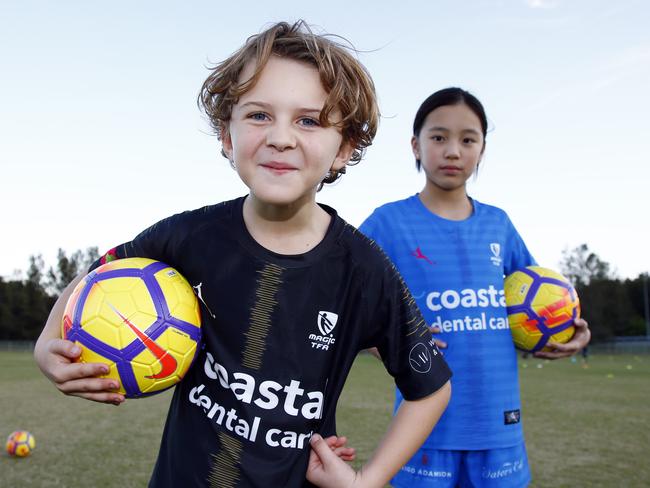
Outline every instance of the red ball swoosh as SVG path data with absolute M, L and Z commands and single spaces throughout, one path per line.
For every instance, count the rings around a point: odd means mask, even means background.
M 130 328 L 138 337 L 143 343 L 159 361 L 162 367 L 161 371 L 159 373 L 149 376 L 145 376 L 145 378 L 152 379 L 160 379 L 168 377 L 176 371 L 177 365 L 176 359 L 161 347 L 153 340 L 133 324 L 116 308 L 111 304 L 107 302 L 109 306 Z

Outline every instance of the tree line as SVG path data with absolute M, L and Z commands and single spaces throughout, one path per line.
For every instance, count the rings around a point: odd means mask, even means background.
M 564 251 L 559 270 L 574 284 L 581 302 L 582 314 L 588 321 L 592 330 L 592 342 L 604 342 L 618 336 L 646 336 L 646 326 L 648 302 L 648 274 L 642 274 L 634 279 L 618 279 L 609 264 L 590 251 L 586 243 L 575 248 Z M 41 255 L 31 256 L 24 279 L 5 280 L 0 276 L 0 340 L 36 340 L 56 299 L 71 280 L 98 258 L 98 249 L 93 247 L 68 254 L 59 248 L 56 266 L 47 268 Z
M 63 250 L 59 248 L 56 266 L 47 268 L 41 255 L 34 255 L 29 257 L 29 266 L 23 279 L 5 280 L 0 276 L 0 340 L 36 340 L 45 323 L 51 309 L 59 295 L 73 279 L 99 257 L 98 247 L 91 247 L 84 251 L 78 250 L 69 255 Z

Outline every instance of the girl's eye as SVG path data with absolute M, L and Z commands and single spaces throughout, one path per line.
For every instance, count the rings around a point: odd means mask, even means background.
M 432 140 L 438 142 L 442 142 L 444 140 L 442 135 L 434 135 L 430 137 Z
M 476 142 L 476 140 L 472 138 L 465 138 L 464 140 L 463 138 L 463 143 L 467 144 L 471 144 Z
M 306 127 L 316 127 L 320 126 L 320 125 L 319 121 L 313 118 L 309 117 L 304 117 L 299 120 L 300 124 Z

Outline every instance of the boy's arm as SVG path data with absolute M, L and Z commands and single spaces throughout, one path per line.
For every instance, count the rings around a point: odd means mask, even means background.
M 341 488 L 356 487 L 382 488 L 412 456 L 422 444 L 437 422 L 446 407 L 452 390 L 449 381 L 436 392 L 422 399 L 413 401 L 403 401 L 379 446 L 369 461 L 357 472 L 335 455 L 319 435 L 314 435 L 311 440 L 312 451 L 307 472 L 307 479 L 319 487 L 328 488 Z
M 35 345 L 34 356 L 39 367 L 46 377 L 51 380 L 60 391 L 67 395 L 77 396 L 91 400 L 118 405 L 124 401 L 124 396 L 114 391 L 119 388 L 119 384 L 114 379 L 100 378 L 96 377 L 108 373 L 108 365 L 98 363 L 79 363 L 75 362 L 82 351 L 73 342 L 61 339 L 61 323 L 66 303 L 74 288 L 84 277 L 85 273 L 76 277 L 64 290 L 57 300 Z

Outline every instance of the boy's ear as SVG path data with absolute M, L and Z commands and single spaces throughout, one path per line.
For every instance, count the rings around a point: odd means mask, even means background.
M 332 165 L 331 170 L 338 171 L 345 166 L 350 160 L 354 152 L 355 147 L 352 143 L 348 142 L 344 142 L 340 147 Z
M 227 126 L 222 126 L 220 136 L 222 147 L 222 152 L 232 163 L 233 159 L 233 147 L 231 137 Z
M 418 138 L 416 136 L 412 136 L 411 141 L 412 150 L 416 160 L 420 160 L 420 151 Z

